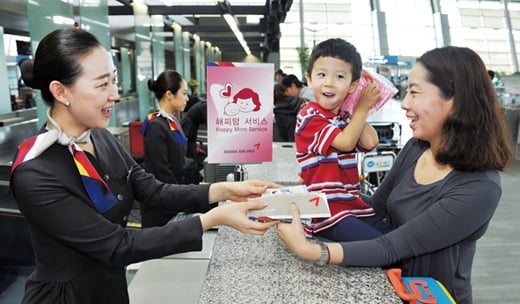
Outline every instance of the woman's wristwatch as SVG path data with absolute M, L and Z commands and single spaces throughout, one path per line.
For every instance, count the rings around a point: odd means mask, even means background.
M 330 263 L 330 252 L 328 247 L 326 243 L 320 241 L 316 243 L 319 245 L 321 249 L 321 253 L 320 258 L 317 262 L 318 265 L 325 265 Z

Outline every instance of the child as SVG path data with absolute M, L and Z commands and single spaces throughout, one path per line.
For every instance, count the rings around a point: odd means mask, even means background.
M 320 191 L 326 193 L 331 213 L 331 218 L 316 218 L 304 227 L 308 236 L 315 234 L 318 236 L 337 241 L 347 241 L 376 238 L 383 233 L 379 229 L 385 229 L 387 225 L 376 219 L 374 211 L 371 206 L 362 201 L 359 194 L 360 184 L 355 152 L 372 150 L 378 145 L 377 131 L 365 121 L 367 113 L 380 97 L 377 88 L 372 84 L 366 87 L 353 114 L 340 111 L 342 105 L 348 94 L 356 88 L 361 74 L 362 64 L 361 57 L 353 45 L 342 39 L 330 39 L 317 44 L 312 51 L 306 76 L 307 84 L 311 87 L 316 100 L 308 103 L 300 112 L 297 118 L 295 137 L 297 159 L 300 164 L 303 181 L 310 191 Z

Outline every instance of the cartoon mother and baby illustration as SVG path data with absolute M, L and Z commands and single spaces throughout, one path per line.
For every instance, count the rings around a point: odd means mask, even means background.
M 261 104 L 259 94 L 252 89 L 248 88 L 241 89 L 237 94 L 236 93 L 233 97 L 224 107 L 224 114 L 228 116 L 236 116 L 239 112 L 245 113 L 254 112 L 258 112 L 261 108 Z M 231 90 L 232 86 L 230 83 L 226 83 L 225 88 L 219 92 L 220 98 L 229 98 L 231 95 Z

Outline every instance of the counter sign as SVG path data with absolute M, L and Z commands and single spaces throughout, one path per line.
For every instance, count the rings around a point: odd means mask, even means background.
M 239 63 L 209 62 L 207 68 L 208 119 L 207 123 L 208 131 L 208 163 L 240 163 L 272 161 L 273 113 L 273 83 L 274 65 L 266 63 Z

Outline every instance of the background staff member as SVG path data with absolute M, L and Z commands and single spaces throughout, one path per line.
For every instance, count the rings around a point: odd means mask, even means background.
M 148 115 L 140 130 L 143 135 L 144 149 L 144 162 L 146 171 L 151 173 L 159 180 L 166 183 L 181 184 L 188 184 L 192 182 L 187 179 L 189 169 L 197 171 L 196 164 L 186 160 L 187 141 L 180 122 L 175 115 L 175 111 L 182 112 L 186 106 L 188 99 L 186 83 L 180 74 L 172 70 L 166 70 L 159 75 L 156 80 L 149 79 L 148 86 L 158 100 L 158 111 Z M 140 204 L 141 222 L 143 227 L 159 226 L 163 225 L 178 213 L 145 204 Z

